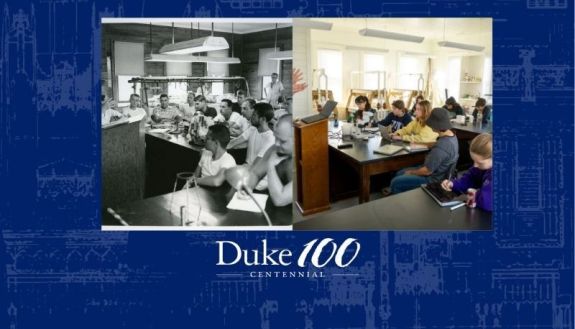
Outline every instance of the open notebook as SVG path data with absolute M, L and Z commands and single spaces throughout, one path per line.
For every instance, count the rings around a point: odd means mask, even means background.
M 400 145 L 390 144 L 386 144 L 374 150 L 374 153 L 377 153 L 385 155 L 392 155 L 400 151 L 405 150 L 404 146 Z

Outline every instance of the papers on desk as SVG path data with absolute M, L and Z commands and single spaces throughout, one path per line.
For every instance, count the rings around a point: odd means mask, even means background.
M 411 143 L 408 150 L 413 152 L 418 151 L 424 151 L 430 149 L 425 145 L 423 144 Z
M 165 133 L 170 129 L 166 128 L 153 128 L 155 129 L 150 129 L 149 132 L 152 133 Z
M 404 150 L 404 147 L 400 145 L 388 144 L 386 144 L 374 150 L 374 153 L 377 153 L 385 155 L 392 155 L 400 151 Z
M 233 197 L 227 206 L 228 209 L 246 211 L 250 212 L 261 213 L 260 209 L 258 207 L 251 198 L 244 199 L 244 197 L 239 197 L 239 193 L 235 192 Z M 264 194 L 253 193 L 254 197 L 262 208 L 265 208 L 268 197 L 268 195 Z
M 369 132 L 374 133 L 379 131 L 379 127 L 375 126 L 377 127 L 367 127 L 362 129 L 366 131 Z

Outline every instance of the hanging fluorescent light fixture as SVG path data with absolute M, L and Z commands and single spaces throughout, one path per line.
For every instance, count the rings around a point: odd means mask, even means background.
M 311 20 L 309 19 L 298 19 L 294 20 L 294 26 L 299 27 L 304 27 L 312 29 L 331 31 L 333 26 L 333 23 L 324 22 Z
M 453 48 L 472 51 L 480 52 L 484 50 L 486 48 L 482 46 L 481 46 L 466 44 L 459 43 L 447 41 L 441 41 L 437 44 L 441 47 Z
M 161 62 L 198 63 L 229 64 L 240 64 L 240 58 L 230 57 L 202 56 L 192 55 L 188 53 L 184 54 L 175 53 L 171 53 L 165 53 L 155 54 L 151 53 L 145 56 L 144 60 L 147 62 Z M 169 46 L 174 46 L 182 43 L 174 43 L 174 25 L 172 22 L 172 44 L 161 47 L 164 49 Z M 216 38 L 212 36 L 209 37 L 193 39 L 183 43 L 190 43 L 191 41 L 209 38 Z M 191 26 L 191 37 L 193 34 L 193 23 Z M 150 46 L 151 44 L 151 23 L 150 25 Z M 223 38 L 222 38 L 226 44 L 227 46 L 227 41 Z M 213 22 L 212 24 L 212 35 L 213 33 Z M 199 30 L 199 22 L 198 24 L 198 32 Z
M 292 60 L 293 58 L 293 53 L 290 49 L 289 51 L 277 51 L 273 53 L 274 54 L 267 58 L 273 60 Z
M 229 45 L 226 40 L 222 37 L 206 36 L 208 37 L 204 37 L 180 42 L 166 45 L 161 48 L 159 52 L 162 54 L 179 55 L 213 51 L 220 50 L 229 49 Z
M 179 55 L 157 54 L 150 54 L 145 56 L 145 62 L 183 62 L 194 63 L 194 62 L 222 64 L 239 64 L 241 59 L 233 57 L 220 57 L 206 56 L 184 55 Z
M 292 60 L 293 58 L 293 52 L 290 50 L 282 51 L 278 51 L 277 44 L 277 31 L 278 25 L 276 22 L 275 27 L 275 34 L 274 49 L 274 53 L 267 58 L 270 60 L 279 60 L 277 61 L 286 60 Z
M 481 46 L 466 44 L 447 41 L 445 41 L 446 21 L 444 18 L 443 31 L 443 41 L 438 42 L 438 45 L 441 47 L 453 48 L 458 49 L 473 51 L 479 52 L 483 51 L 486 47 Z
M 161 48 L 160 48 L 159 54 L 178 55 L 183 55 L 195 53 L 206 52 L 220 50 L 229 49 L 229 45 L 226 39 L 222 37 L 215 37 L 213 34 L 213 22 L 212 25 L 212 35 L 189 40 L 176 43 L 173 42 L 174 40 L 173 35 L 172 38 L 172 44 L 165 45 Z
M 374 37 L 393 40 L 409 42 L 419 43 L 423 42 L 424 38 L 419 36 L 404 34 L 379 30 L 365 28 L 358 31 L 360 35 L 370 37 Z

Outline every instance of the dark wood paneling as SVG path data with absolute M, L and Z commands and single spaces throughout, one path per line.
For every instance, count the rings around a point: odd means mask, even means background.
M 105 207 L 112 207 L 117 205 L 142 199 L 144 192 L 144 141 L 143 130 L 141 126 L 142 122 L 135 122 L 128 124 L 122 125 L 102 130 L 102 205 Z

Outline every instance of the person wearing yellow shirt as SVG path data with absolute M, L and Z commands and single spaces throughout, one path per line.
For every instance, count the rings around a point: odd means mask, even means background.
M 435 143 L 438 136 L 430 127 L 425 124 L 430 115 L 432 110 L 430 102 L 426 100 L 423 100 L 416 105 L 415 120 L 411 121 L 407 126 L 395 132 L 391 137 L 395 140 L 402 140 L 406 142 L 411 142 L 427 144 Z

